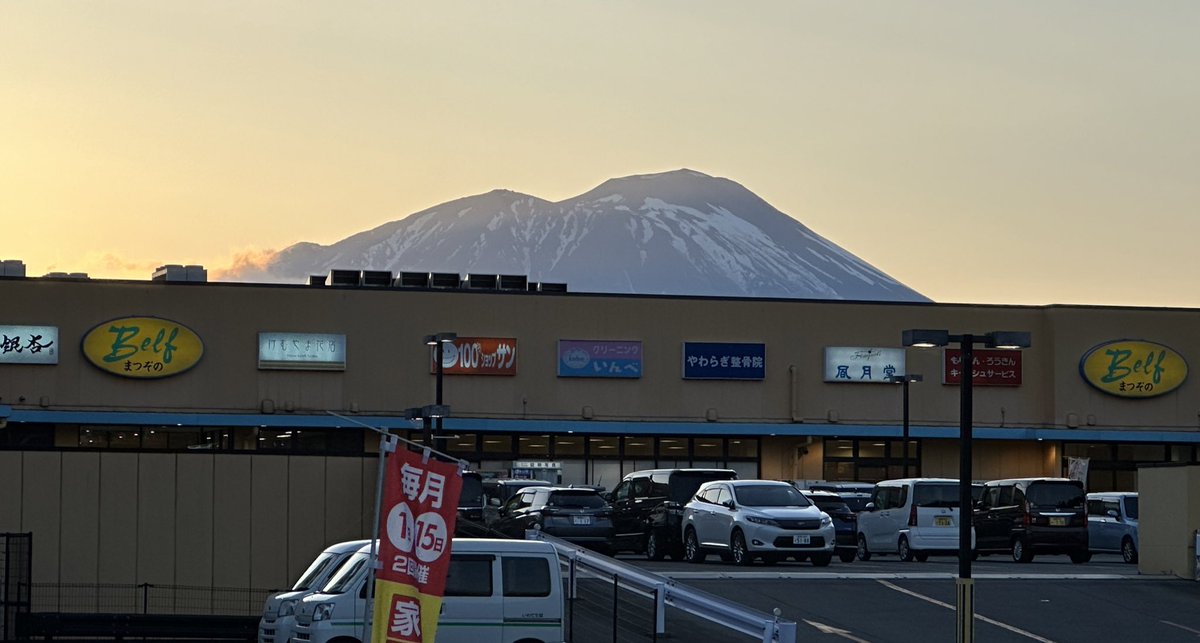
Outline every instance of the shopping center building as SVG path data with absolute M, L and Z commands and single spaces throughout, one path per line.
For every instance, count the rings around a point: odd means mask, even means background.
M 1198 462 L 1200 394 L 1186 366 L 1200 351 L 1200 310 L 1077 306 L 1017 306 L 709 298 L 591 294 L 500 276 L 439 280 L 430 275 L 343 272 L 305 285 L 213 283 L 166 272 L 160 281 L 110 281 L 73 278 L 0 278 L 0 532 L 34 532 L 35 580 L 63 583 L 158 583 L 228 587 L 280 588 L 322 545 L 368 533 L 373 499 L 378 427 L 420 441 L 423 426 L 405 414 L 435 404 L 439 377 L 427 335 L 454 333 L 445 347 L 441 392 L 448 411 L 434 445 L 494 475 L 526 475 L 611 488 L 625 472 L 654 467 L 729 467 L 743 477 L 876 481 L 904 474 L 956 477 L 958 468 L 961 359 L 956 345 L 925 349 L 901 345 L 906 329 L 947 329 L 950 333 L 1029 332 L 1031 347 L 1021 350 L 974 348 L 974 478 L 1085 474 L 1090 490 L 1135 489 L 1138 464 Z M 888 380 L 918 373 L 923 381 L 908 386 L 909 434 L 905 457 L 904 388 Z

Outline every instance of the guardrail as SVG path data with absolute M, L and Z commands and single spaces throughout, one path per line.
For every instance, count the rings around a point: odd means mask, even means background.
M 655 599 L 655 634 L 666 634 L 666 611 L 664 607 L 669 606 L 748 636 L 759 638 L 764 643 L 796 643 L 797 625 L 795 621 L 780 618 L 778 613 L 771 615 L 685 585 L 665 576 L 644 570 L 536 530 L 527 531 L 527 538 L 548 542 L 554 546 L 559 556 L 568 566 L 568 598 L 577 598 L 577 582 L 582 572 L 589 572 L 612 579 L 624 589 L 637 591 Z

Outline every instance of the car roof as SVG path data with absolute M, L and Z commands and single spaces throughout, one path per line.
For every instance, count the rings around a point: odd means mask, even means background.
M 340 542 L 329 546 L 324 549 L 323 553 L 339 553 L 355 552 L 359 550 L 365 545 L 369 544 L 371 540 L 359 540 Z
M 561 491 L 577 491 L 599 493 L 599 490 L 594 487 L 590 486 L 560 485 L 551 485 L 553 486 L 538 487 L 537 491 L 546 491 L 550 492 Z
M 451 542 L 452 552 L 462 553 L 467 552 L 490 552 L 495 551 L 525 553 L 555 553 L 555 547 L 548 542 L 536 540 L 480 538 L 461 538 L 455 537 Z
M 1111 491 L 1109 492 L 1091 492 L 1086 495 L 1090 498 L 1097 497 L 1137 497 L 1139 492 L 1121 492 Z
M 946 483 L 951 483 L 958 484 L 960 479 L 926 477 L 924 478 L 912 478 L 892 479 L 880 481 L 878 484 L 883 485 L 904 484 L 925 482 Z
M 506 479 L 494 479 L 486 480 L 485 483 L 490 483 L 506 485 L 516 485 L 521 484 L 527 486 L 551 486 L 555 483 L 543 480 L 526 479 L 508 478 Z
M 834 499 L 842 500 L 842 497 L 837 493 L 823 490 L 802 489 L 800 490 L 805 496 Z
M 651 469 L 635 471 L 625 475 L 622 480 L 632 477 L 638 477 L 656 474 L 689 473 L 690 472 L 717 472 L 728 473 L 736 475 L 736 471 L 731 469 L 719 468 L 665 468 L 661 469 Z
M 1002 479 L 987 481 L 985 485 L 1011 484 L 1040 482 L 1065 482 L 1072 483 L 1079 482 L 1068 478 L 1056 477 L 1030 477 L 1026 478 L 1016 478 Z

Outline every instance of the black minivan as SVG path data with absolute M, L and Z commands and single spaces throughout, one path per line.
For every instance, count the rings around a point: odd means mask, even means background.
M 1064 478 L 1049 478 L 1042 477 L 987 481 L 973 515 L 976 538 L 976 551 L 980 553 L 1010 552 L 1016 562 L 1031 562 L 1035 554 L 1068 554 L 1073 563 L 1083 563 L 1090 560 L 1086 495 L 1081 482 Z
M 736 471 L 728 469 L 661 469 L 637 471 L 627 474 L 607 497 L 612 504 L 614 529 L 613 550 L 644 552 L 649 560 L 660 560 L 669 555 L 675 560 L 683 560 L 683 550 L 681 536 L 683 506 L 691 500 L 701 484 L 709 481 L 737 479 Z

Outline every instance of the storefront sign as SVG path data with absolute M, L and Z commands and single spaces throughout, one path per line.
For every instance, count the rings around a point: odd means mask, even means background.
M 637 341 L 579 340 L 558 340 L 558 377 L 630 378 L 640 378 L 642 374 L 642 343 Z
M 889 377 L 905 374 L 905 350 L 897 348 L 859 347 L 825 347 L 824 381 L 830 382 L 889 383 Z
M 459 337 L 451 343 L 444 343 L 443 348 L 443 373 L 448 374 L 479 375 L 517 375 L 517 341 L 511 338 L 489 338 Z M 430 372 L 436 373 L 436 347 L 431 347 Z
M 401 448 L 387 456 L 382 503 L 385 518 L 379 526 L 379 568 L 376 574 L 373 643 L 434 643 L 451 556 L 451 542 L 455 527 L 463 478 L 458 463 L 441 462 L 431 458 L 423 462 L 422 454 Z
M 258 337 L 258 369 L 319 370 L 345 371 L 346 366 L 346 336 L 342 334 L 259 332 Z
M 92 364 L 103 370 L 120 376 L 134 378 L 161 378 L 179 374 L 195 366 L 202 357 L 204 350 L 203 342 L 195 332 L 180 323 L 165 319 L 152 317 L 128 317 L 105 322 L 91 329 L 83 338 L 82 349 L 85 356 Z
M 9 364 L 58 364 L 58 328 L 54 326 L 34 326 L 0 325 L 0 363 Z
M 1103 392 L 1120 397 L 1141 398 L 1161 395 L 1180 387 L 1188 375 L 1188 365 L 1181 355 L 1165 345 L 1141 340 L 1116 340 L 1098 345 L 1087 352 L 1080 361 L 1080 374 L 1089 384 Z
M 986 349 L 972 349 L 972 386 L 1020 386 L 1022 378 L 1022 350 Z M 943 353 L 943 384 L 958 385 L 965 370 L 960 349 L 946 348 Z
M 683 342 L 683 379 L 763 380 L 765 376 L 765 344 L 757 343 L 715 343 Z

